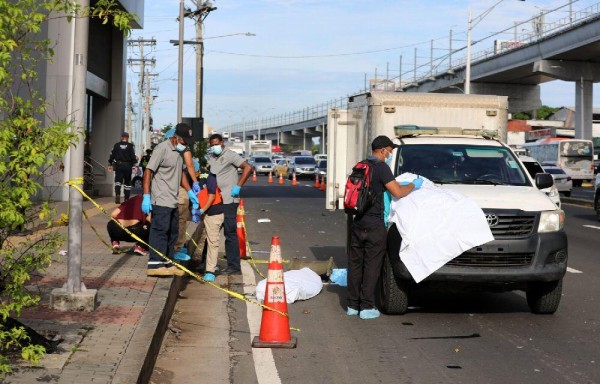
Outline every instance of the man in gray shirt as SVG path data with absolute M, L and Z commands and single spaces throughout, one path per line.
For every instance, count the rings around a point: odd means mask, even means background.
M 179 186 L 182 185 L 187 192 L 194 209 L 198 208 L 198 199 L 191 189 L 187 178 L 183 176 L 183 153 L 189 149 L 193 144 L 190 127 L 181 123 L 176 126 L 174 135 L 170 138 L 157 145 L 154 149 L 153 154 L 144 171 L 143 182 L 143 192 L 142 211 L 148 215 L 152 210 L 152 222 L 149 237 L 150 252 L 147 272 L 147 276 L 184 276 L 184 271 L 177 268 L 170 262 L 173 258 L 174 246 L 178 236 L 178 204 Z M 166 260 L 155 251 L 160 252 L 170 260 Z
M 238 205 L 241 187 L 245 184 L 251 173 L 251 167 L 240 155 L 235 152 L 225 148 L 222 136 L 219 134 L 214 134 L 209 137 L 209 154 L 208 163 L 210 168 L 210 172 L 216 175 L 217 183 L 222 193 L 224 216 L 224 224 L 225 246 L 228 267 L 223 273 L 232 275 L 241 273 L 240 257 L 238 239 L 236 229 L 237 228 L 236 219 Z M 242 175 L 238 178 L 237 169 L 242 167 Z

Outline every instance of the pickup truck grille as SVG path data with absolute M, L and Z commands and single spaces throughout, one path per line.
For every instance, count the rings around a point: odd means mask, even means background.
M 536 215 L 515 215 L 486 212 L 486 217 L 490 226 L 490 228 L 495 239 L 503 239 L 529 236 L 533 231 L 536 220 Z
M 533 253 L 510 253 L 496 254 L 474 253 L 464 253 L 447 263 L 448 266 L 475 267 L 512 267 L 527 266 L 531 265 L 534 255 Z

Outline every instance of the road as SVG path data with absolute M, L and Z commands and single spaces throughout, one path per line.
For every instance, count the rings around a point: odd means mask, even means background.
M 523 294 L 519 292 L 497 294 L 484 292 L 453 294 L 438 292 L 422 293 L 405 316 L 385 316 L 367 321 L 345 315 L 345 288 L 327 284 L 317 297 L 289 305 L 291 327 L 297 327 L 298 347 L 291 350 L 279 349 L 267 350 L 267 356 L 250 346 L 249 323 L 253 316 L 242 301 L 230 298 L 227 304 L 229 317 L 229 340 L 223 340 L 224 345 L 229 345 L 229 380 L 234 383 L 257 383 L 257 376 L 263 376 L 261 383 L 503 383 L 511 382 L 576 383 L 600 383 L 600 305 L 600 292 L 598 252 L 600 248 L 600 226 L 591 208 L 565 204 L 569 242 L 569 271 L 565 277 L 562 304 L 555 315 L 535 315 L 530 313 Z M 281 236 L 282 252 L 285 259 L 324 260 L 333 255 L 337 267 L 345 267 L 345 215 L 340 212 L 329 212 L 324 209 L 324 194 L 311 186 L 312 182 L 303 180 L 296 187 L 265 184 L 266 178 L 260 178 L 258 183 L 249 182 L 243 191 L 246 202 L 246 219 L 248 234 L 254 251 L 268 252 L 272 234 Z M 230 287 L 240 288 L 241 284 L 230 278 Z M 244 275 L 243 286 L 250 286 L 253 282 Z M 258 219 L 269 219 L 270 223 L 258 223 Z M 256 257 L 267 258 L 266 254 L 257 252 Z

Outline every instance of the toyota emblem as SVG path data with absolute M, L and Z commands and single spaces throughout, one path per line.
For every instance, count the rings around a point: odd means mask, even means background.
M 497 215 L 495 214 L 486 214 L 486 219 L 489 226 L 490 227 L 494 227 L 499 223 L 499 219 Z

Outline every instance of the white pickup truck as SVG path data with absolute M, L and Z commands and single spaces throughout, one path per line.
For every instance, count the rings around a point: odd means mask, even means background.
M 540 190 L 554 185 L 550 174 L 538 174 L 532 179 L 520 160 L 505 143 L 507 99 L 503 97 L 474 95 L 390 94 L 381 93 L 361 95 L 351 98 L 347 110 L 330 110 L 328 118 L 329 158 L 326 205 L 329 210 L 342 208 L 345 181 L 353 165 L 368 156 L 370 143 L 377 135 L 388 135 L 399 146 L 394 149 L 391 170 L 395 176 L 408 172 L 420 175 L 443 187 L 459 192 L 475 201 L 484 212 L 494 237 L 493 241 L 470 250 L 455 258 L 417 285 L 398 256 L 401 238 L 394 225 L 388 231 L 387 250 L 378 297 L 380 309 L 389 314 L 402 314 L 406 312 L 412 291 L 426 285 L 442 285 L 446 288 L 472 288 L 499 291 L 524 290 L 532 312 L 550 314 L 558 309 L 562 291 L 562 279 L 566 271 L 568 255 L 563 212 Z M 348 230 L 353 218 L 348 216 Z

